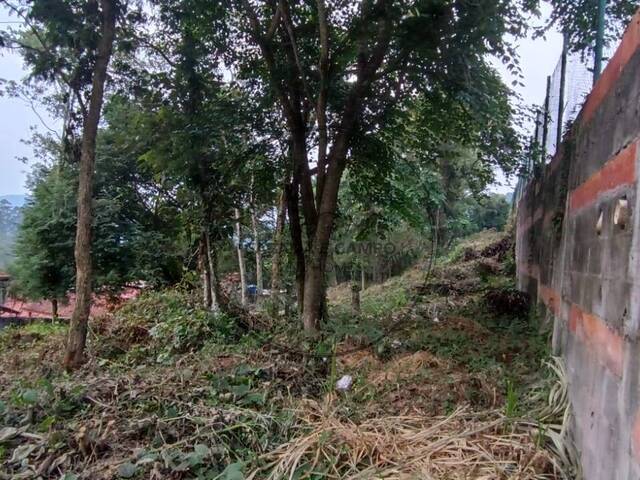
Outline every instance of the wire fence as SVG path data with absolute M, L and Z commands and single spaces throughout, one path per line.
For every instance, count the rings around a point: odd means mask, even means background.
M 544 103 L 536 108 L 534 115 L 534 125 L 526 161 L 522 167 L 514 193 L 513 200 L 515 206 L 523 194 L 527 184 L 536 167 L 549 163 L 556 153 L 563 137 L 579 114 L 586 99 L 592 88 L 594 75 L 593 68 L 593 58 L 579 53 L 572 53 L 565 50 L 561 55 L 552 74 L 547 77 L 546 94 Z M 610 47 L 605 50 L 604 54 L 605 62 L 614 52 L 616 48 Z

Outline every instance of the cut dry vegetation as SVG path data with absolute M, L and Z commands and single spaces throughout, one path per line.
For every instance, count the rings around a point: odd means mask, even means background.
M 430 274 L 422 264 L 386 283 L 368 288 L 362 295 L 362 315 L 355 317 L 350 313 L 350 286 L 332 289 L 327 335 L 311 346 L 288 319 L 270 320 L 266 315 L 216 316 L 201 309 L 187 291 L 150 292 L 107 318 L 94 321 L 90 335 L 90 360 L 82 369 L 68 376 L 59 368 L 66 327 L 55 324 L 33 324 L 20 328 L 5 328 L 0 334 L 0 478 L 93 479 L 135 478 L 270 479 L 577 479 L 573 454 L 565 441 L 567 404 L 561 365 L 548 362 L 547 341 L 534 314 L 518 303 L 508 271 L 511 253 L 509 238 L 489 232 L 459 246 L 448 260 L 437 261 Z M 347 391 L 336 393 L 335 382 L 346 374 L 354 381 Z M 488 258 L 499 267 L 479 277 L 478 264 Z

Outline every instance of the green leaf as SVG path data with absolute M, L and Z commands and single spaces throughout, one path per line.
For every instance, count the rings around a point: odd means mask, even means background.
M 251 374 L 251 375 L 256 373 L 257 371 L 255 368 L 250 366 L 246 364 L 242 364 L 235 368 L 235 375 L 240 376 L 247 376 Z
M 191 467 L 197 466 L 203 464 L 205 460 L 210 454 L 210 449 L 206 445 L 200 444 L 196 444 L 194 447 L 194 451 L 186 455 L 184 463 Z
M 242 384 L 242 385 L 233 386 L 231 389 L 231 393 L 238 399 L 242 398 L 243 397 L 249 393 L 250 389 L 251 388 L 247 385 Z
M 137 469 L 136 465 L 135 465 L 130 462 L 128 462 L 121 464 L 118 468 L 118 476 L 121 478 L 131 478 L 136 474 L 137 470 Z
M 34 389 L 26 389 L 21 393 L 20 397 L 25 403 L 30 404 L 36 404 L 38 401 L 38 391 Z
M 256 392 L 252 392 L 243 397 L 240 403 L 246 406 L 263 406 L 265 403 L 265 395 L 262 393 Z
M 202 457 L 203 458 L 207 457 L 210 453 L 210 449 L 205 445 L 201 444 L 196 444 L 194 447 L 194 453 Z
M 220 476 L 220 480 L 245 480 L 244 469 L 244 462 L 237 462 L 231 464 L 227 466 Z

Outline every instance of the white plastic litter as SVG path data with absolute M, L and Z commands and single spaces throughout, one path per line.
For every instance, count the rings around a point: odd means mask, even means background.
M 353 383 L 353 377 L 349 375 L 343 375 L 336 383 L 336 390 L 344 392 L 349 391 Z

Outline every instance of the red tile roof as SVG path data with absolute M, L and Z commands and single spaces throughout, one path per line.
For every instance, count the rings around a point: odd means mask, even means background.
M 34 302 L 12 298 L 8 298 L 0 310 L 0 317 L 11 317 L 38 318 L 47 319 L 53 317 L 51 302 L 46 300 Z M 109 312 L 119 305 L 128 300 L 137 297 L 141 291 L 140 288 L 130 287 L 122 291 L 118 297 L 114 298 L 112 296 L 100 295 L 94 297 L 92 304 L 90 316 L 97 317 Z M 62 318 L 71 318 L 75 303 L 75 294 L 70 294 L 67 299 L 59 302 L 58 311 L 58 316 Z

